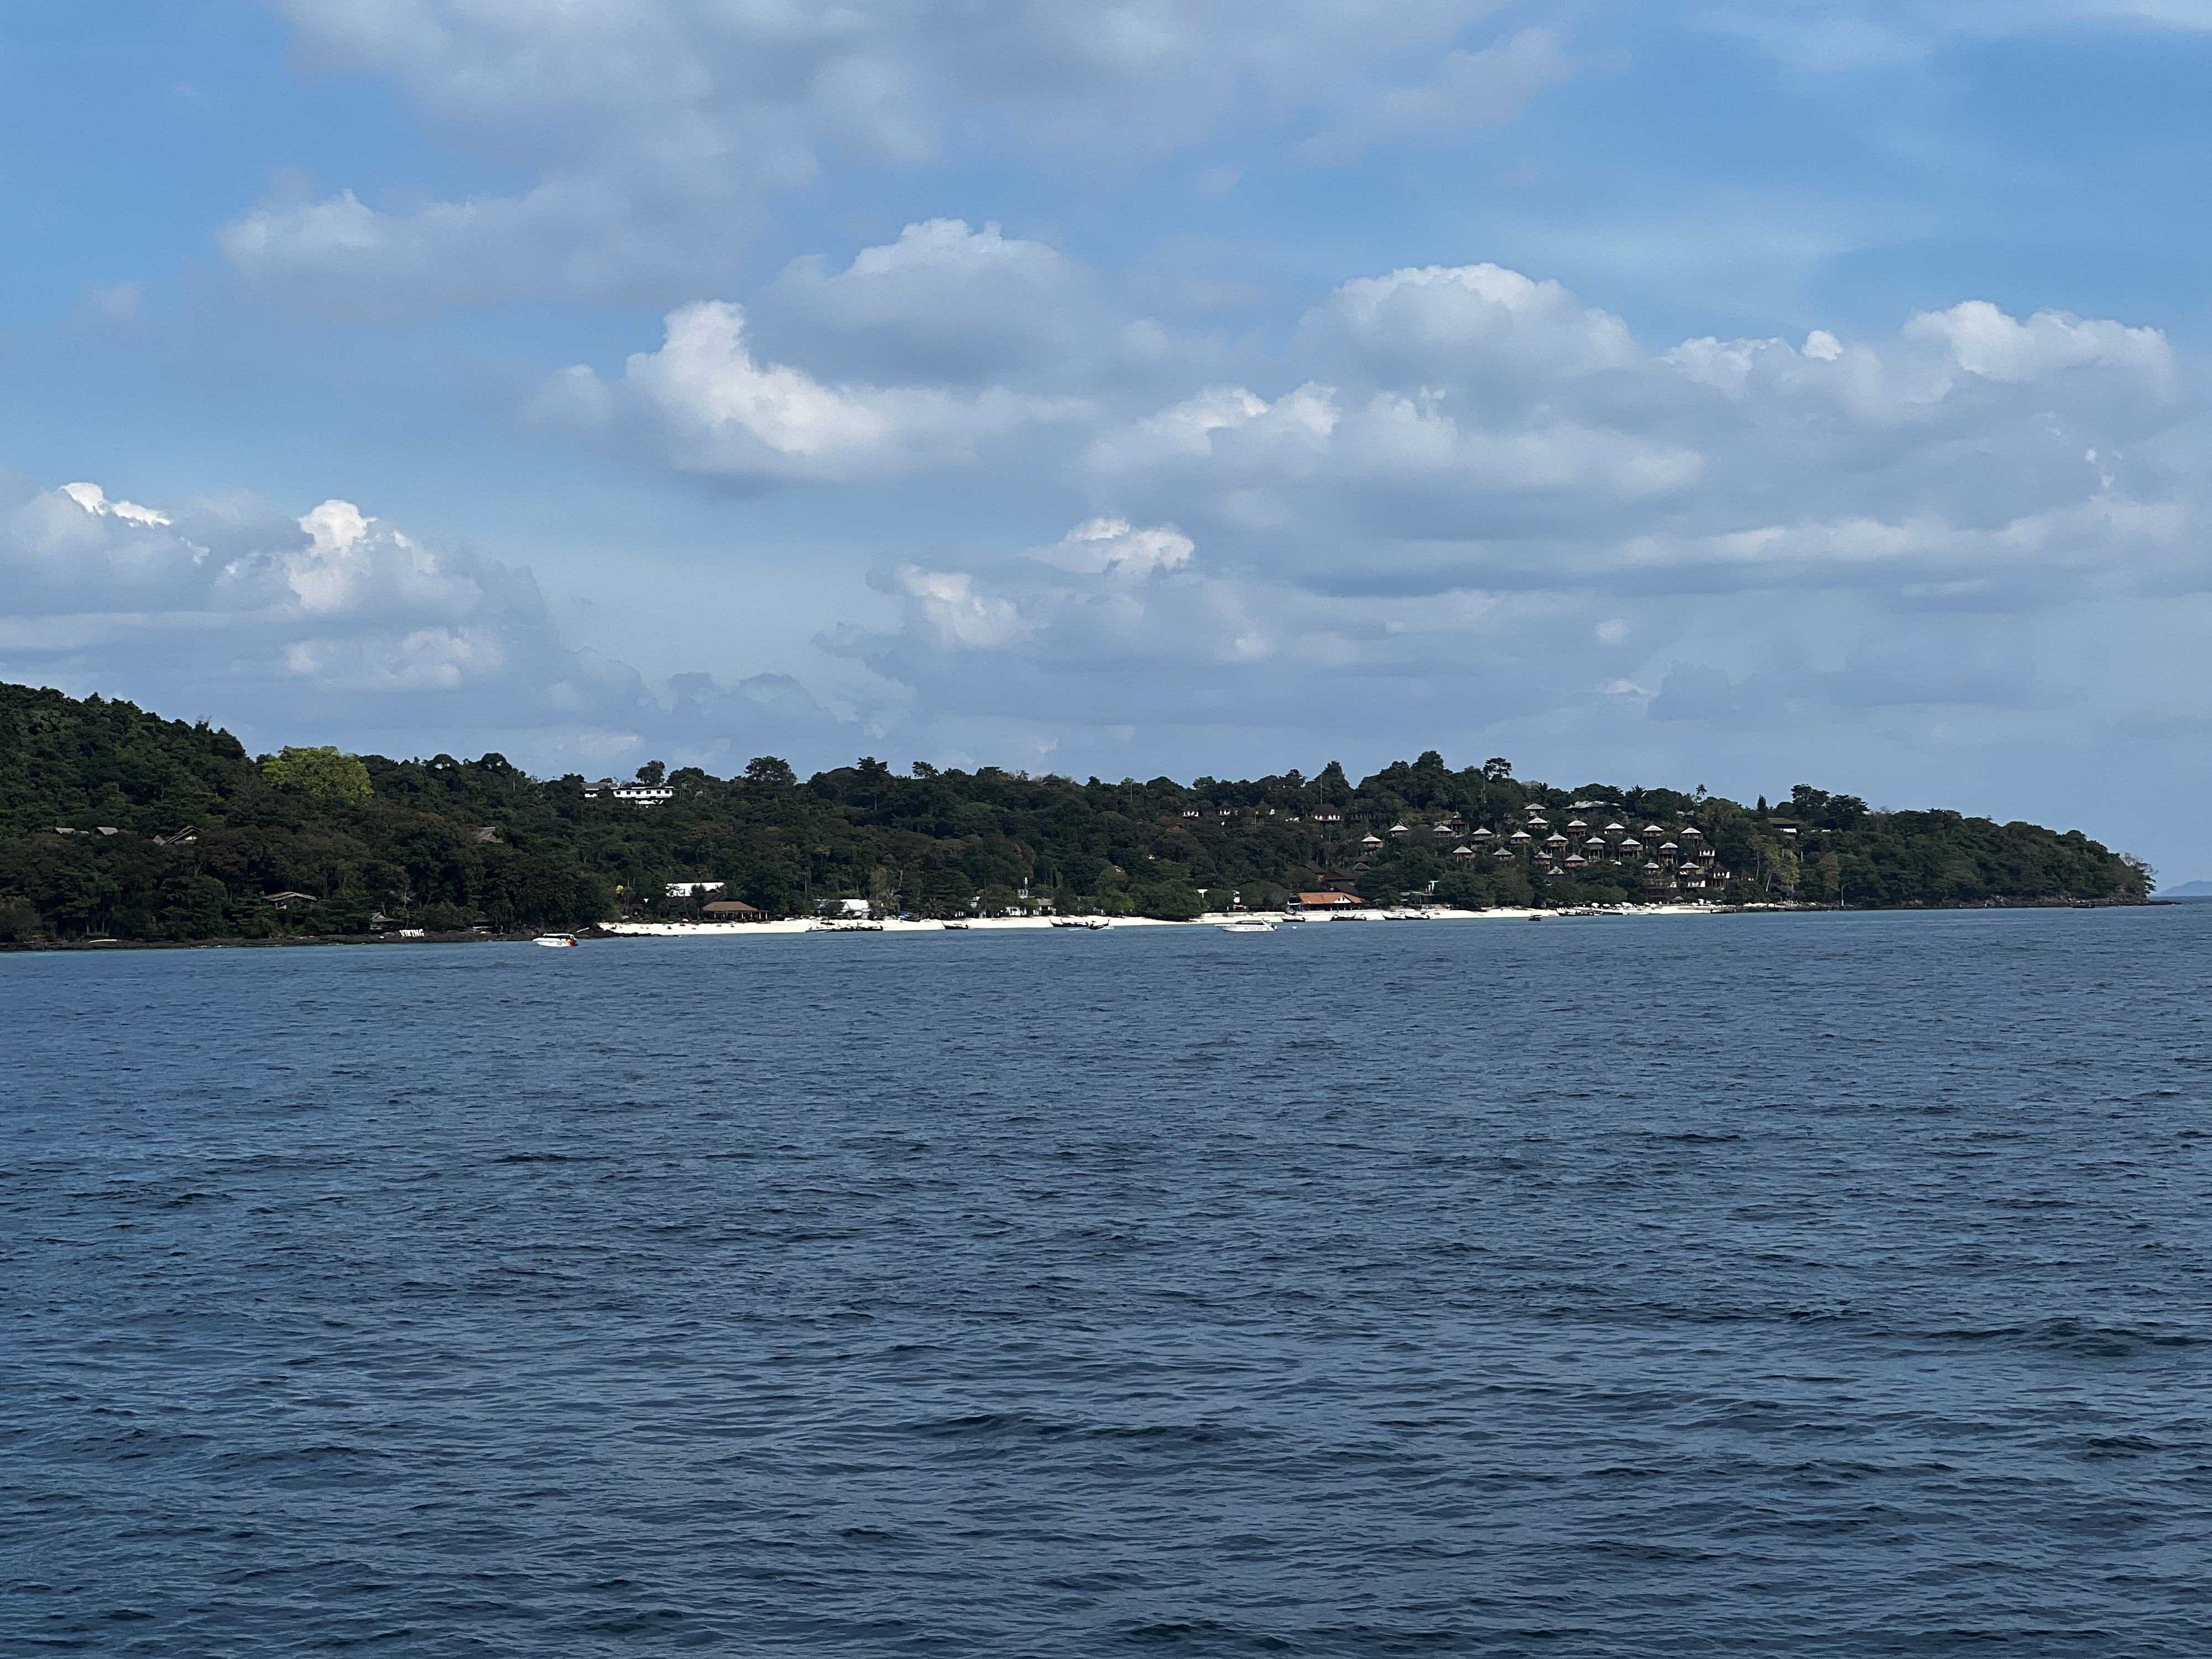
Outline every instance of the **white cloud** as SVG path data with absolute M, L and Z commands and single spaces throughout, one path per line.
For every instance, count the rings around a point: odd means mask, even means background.
M 1097 299 L 1090 274 L 1046 244 L 1005 237 L 996 224 L 975 230 L 956 218 L 908 224 L 895 243 L 862 248 L 845 270 L 832 273 L 819 257 L 797 259 L 770 286 L 759 308 L 773 341 L 800 351 L 822 371 L 963 384 L 983 381 L 1002 384 L 1059 380 L 1073 367 L 1095 371 L 1103 347 L 1109 351 L 1122 324 Z
M 708 301 L 670 314 L 661 349 L 630 356 L 617 396 L 580 367 L 557 377 L 537 404 L 542 414 L 607 427 L 659 446 L 677 470 L 750 482 L 865 480 L 971 460 L 986 442 L 1027 427 L 1069 418 L 1082 410 L 1079 403 L 1039 398 L 993 386 L 973 392 L 940 387 L 827 384 L 797 368 L 756 362 L 748 342 L 743 307 Z
M 1853 593 L 1896 611 L 2033 614 L 2069 594 L 2197 591 L 2204 517 L 2201 408 L 2157 331 L 2044 313 L 2021 321 L 1978 301 L 1910 319 L 1890 340 L 1697 338 L 1657 351 L 1560 286 L 1492 264 L 1413 268 L 1346 282 L 1313 308 L 1279 350 L 1243 352 L 1247 379 L 1223 381 L 1218 343 L 1162 335 L 1151 381 L 1181 387 L 1149 404 L 1106 355 L 1079 361 L 1050 398 L 1015 386 L 1037 352 L 1037 295 L 1096 297 L 1053 250 L 954 222 L 927 222 L 835 274 L 803 261 L 776 284 L 817 355 L 836 360 L 837 336 L 896 337 L 915 365 L 944 344 L 933 380 L 893 386 L 835 379 L 756 354 L 740 308 L 717 302 L 676 313 L 662 349 L 635 357 L 618 386 L 573 373 L 556 392 L 618 437 L 653 442 L 672 466 L 742 482 L 873 479 L 946 467 L 1082 491 L 1095 514 L 1057 543 L 1020 557 L 897 558 L 884 586 L 905 605 L 907 635 L 839 639 L 924 711 L 941 697 L 1029 709 L 1044 695 L 1024 674 L 1097 672 L 1079 701 L 1103 713 L 1119 695 L 1151 705 L 1196 674 L 1207 710 L 1297 707 L 1266 664 L 1396 677 L 1471 672 L 1455 654 L 1505 625 L 1549 638 L 1560 665 L 1523 665 L 1516 701 L 1620 678 L 1584 658 L 1627 643 L 1624 604 L 1651 596 Z M 1665 625 L 1639 619 L 1640 677 L 1664 671 Z M 976 665 L 995 656 L 1029 664 L 994 692 Z
M 899 589 L 912 600 L 914 607 L 940 643 L 956 649 L 988 648 L 1012 644 L 1035 631 L 1012 601 L 978 595 L 973 576 L 966 573 L 932 571 L 911 565 L 901 567 L 896 574 Z
M 1960 369 L 1995 380 L 2021 383 L 2043 378 L 2059 369 L 2094 367 L 2134 372 L 2164 396 L 2170 395 L 2174 368 L 2171 349 L 2160 331 L 2106 320 L 2083 320 L 2063 313 L 2039 312 L 2024 324 L 2006 315 L 1989 301 L 1965 301 L 1943 313 L 1917 315 L 1905 325 L 1905 338 L 1938 341 Z
M 1109 574 L 1133 579 L 1188 564 L 1194 548 L 1192 540 L 1170 526 L 1135 529 L 1126 520 L 1101 517 L 1080 523 L 1058 543 L 1033 555 L 1041 562 L 1073 573 Z
M 86 481 L 61 485 L 60 492 L 94 517 L 114 517 L 126 522 L 151 526 L 168 525 L 172 520 L 161 512 L 125 501 L 108 501 L 101 487 Z
M 0 472 L 0 678 L 137 697 L 165 713 L 206 712 L 275 742 L 298 742 L 310 731 L 417 751 L 425 744 L 523 746 L 545 763 L 567 754 L 580 763 L 618 732 L 678 746 L 679 753 L 742 758 L 777 740 L 829 741 L 840 725 L 793 684 L 768 677 L 725 690 L 699 676 L 683 678 L 665 699 L 652 696 L 635 671 L 561 639 L 532 574 L 460 550 L 435 548 L 337 499 L 290 520 L 251 496 L 187 500 L 151 508 L 110 498 L 100 485 L 80 481 L 49 492 L 14 474 Z

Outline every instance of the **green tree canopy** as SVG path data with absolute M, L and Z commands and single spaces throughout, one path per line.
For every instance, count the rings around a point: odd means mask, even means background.
M 286 747 L 273 756 L 263 757 L 259 763 L 264 778 L 280 788 L 296 791 L 319 799 L 346 802 L 367 802 L 374 793 L 368 772 L 361 758 L 344 753 L 334 746 Z
M 823 900 L 854 896 L 944 917 L 1014 904 L 1021 890 L 1081 913 L 1195 918 L 1212 902 L 1335 887 L 1388 904 L 1419 896 L 1470 908 L 1574 905 L 1644 896 L 1645 863 L 1663 841 L 1711 848 L 1698 897 L 1871 906 L 2142 900 L 2147 871 L 2082 835 L 1937 811 L 1875 811 L 1857 797 L 1799 787 L 1784 823 L 1722 798 L 1657 787 L 1553 786 L 1513 776 L 1501 760 L 1455 769 L 1435 750 L 1353 781 L 1339 765 L 1250 779 L 1080 781 L 999 769 L 915 768 L 902 776 L 872 757 L 800 780 L 785 760 L 760 756 L 728 780 L 695 764 L 640 769 L 674 785 L 673 799 L 646 805 L 587 793 L 580 776 L 538 781 L 497 756 L 404 761 L 295 746 L 254 764 L 229 733 L 153 716 L 128 704 L 0 684 L 0 944 L 106 932 L 119 938 L 182 939 L 341 931 L 380 915 L 406 927 L 578 925 L 609 915 L 618 887 L 626 909 L 651 915 L 669 908 L 668 885 L 706 881 L 775 915 L 809 915 Z M 1533 807 L 1564 837 L 1578 817 L 1576 844 L 1550 849 L 1510 842 Z M 1614 817 L 1651 844 L 1638 853 L 1589 840 Z

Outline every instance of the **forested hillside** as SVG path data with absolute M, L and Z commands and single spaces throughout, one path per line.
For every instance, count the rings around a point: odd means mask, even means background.
M 914 765 L 907 776 L 872 758 L 800 781 L 782 760 L 762 757 L 733 780 L 649 764 L 639 774 L 673 791 L 656 805 L 620 800 L 574 776 L 541 782 L 497 757 L 397 761 L 309 748 L 252 759 L 227 732 L 161 719 L 127 703 L 0 685 L 0 939 L 181 939 L 361 932 L 376 925 L 447 929 L 576 925 L 631 910 L 659 915 L 696 910 L 700 897 L 666 898 L 669 883 L 707 881 L 773 915 L 801 914 L 838 896 L 941 915 L 1049 903 L 1065 911 L 1183 917 L 1330 886 L 1393 904 L 1411 895 L 1462 907 L 1642 901 L 1656 866 L 1670 895 L 1735 903 L 1790 899 L 1855 906 L 2144 898 L 2146 872 L 2083 836 L 1936 811 L 1883 812 L 1802 785 L 1771 809 L 1670 790 L 1589 784 L 1569 789 L 1516 778 L 1504 761 L 1453 770 L 1433 751 L 1353 783 L 1337 765 L 1247 781 L 1101 781 Z

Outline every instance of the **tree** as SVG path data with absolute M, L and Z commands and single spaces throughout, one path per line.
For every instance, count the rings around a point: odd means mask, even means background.
M 1785 844 L 1773 848 L 1765 855 L 1772 882 L 1786 897 L 1794 897 L 1801 878 L 1801 860 L 1795 848 Z
M 635 777 L 638 781 L 647 786 L 659 786 L 665 777 L 665 768 L 664 763 L 659 760 L 651 760 L 636 769 Z
M 298 748 L 287 746 L 273 757 L 264 757 L 260 763 L 263 775 L 278 787 L 321 799 L 365 803 L 373 797 L 374 790 L 367 768 L 359 757 L 345 754 L 334 746 Z
M 878 864 L 871 872 L 869 897 L 872 908 L 878 914 L 896 915 L 901 908 L 900 878 L 897 871 Z
M 747 786 L 763 790 L 796 787 L 798 781 L 795 772 L 787 761 L 775 757 L 762 756 L 755 757 L 747 763 L 743 776 Z
M 1513 767 L 1510 761 L 1501 757 L 1492 757 L 1484 763 L 1482 769 L 1484 777 L 1492 782 L 1512 779 Z

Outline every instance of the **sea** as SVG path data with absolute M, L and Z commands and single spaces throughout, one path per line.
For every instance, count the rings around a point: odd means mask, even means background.
M 613 940 L 561 952 L 502 943 L 0 956 L 0 1655 L 1097 1656 L 2205 1656 L 2212 1653 L 2212 904 L 2139 908 L 1334 923 L 1243 936 L 1208 927 Z

